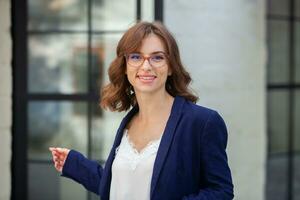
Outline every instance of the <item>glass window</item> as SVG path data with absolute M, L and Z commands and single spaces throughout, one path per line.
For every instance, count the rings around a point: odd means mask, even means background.
M 88 8 L 87 10 L 88 1 L 84 0 L 61 1 L 59 0 L 29 0 L 28 3 L 29 14 L 28 23 L 28 29 L 31 30 L 44 30 L 42 31 L 49 30 L 88 30 L 87 16 L 88 18 Z
M 271 83 L 287 83 L 289 80 L 289 43 L 288 22 L 284 21 L 280 21 L 270 20 L 268 22 L 268 46 L 269 50 L 268 59 L 268 82 Z
M 300 17 L 300 0 L 295 0 L 295 9 L 294 13 L 295 11 L 295 16 L 298 17 Z
M 300 188 L 299 152 L 300 146 L 299 121 L 300 113 L 299 115 L 300 101 L 299 93 L 300 69 L 300 37 L 299 16 L 300 0 L 285 1 L 281 0 L 268 0 L 268 13 L 267 17 L 268 29 L 268 80 L 267 84 L 268 90 L 268 145 L 267 182 L 266 190 L 267 194 L 267 199 L 273 200 L 290 199 L 300 199 Z M 290 5 L 294 5 L 293 10 L 294 13 L 289 13 Z M 294 27 L 295 31 L 293 35 L 291 33 L 290 25 Z M 294 55 L 295 60 L 291 60 L 291 55 Z M 295 127 L 290 127 L 292 121 Z M 291 18 L 291 16 L 296 16 L 299 18 Z M 291 69 L 294 73 L 290 76 Z
M 289 1 L 283 0 L 268 0 L 268 7 L 267 9 L 269 14 L 274 15 L 288 16 L 290 14 L 289 11 Z
M 294 168 L 294 172 L 293 183 L 294 181 L 293 188 L 293 198 L 296 199 L 300 199 L 300 122 L 300 91 L 299 89 L 295 91 L 295 96 L 294 123 L 294 154 L 293 160 Z
M 300 82 L 300 20 L 299 22 L 295 22 L 295 50 L 294 54 L 295 58 L 295 82 L 299 84 Z M 299 1 L 300 3 L 300 0 Z
M 141 5 L 135 0 L 71 0 L 67 1 L 55 0 L 30 0 L 25 2 L 21 1 L 15 1 L 13 16 L 21 22 L 13 25 L 17 27 L 13 30 L 18 42 L 16 60 L 25 62 L 16 62 L 15 74 L 21 74 L 17 81 L 15 92 L 23 98 L 13 101 L 18 106 L 16 113 L 21 113 L 14 122 L 16 141 L 20 141 L 16 146 L 17 154 L 14 159 L 14 163 L 27 165 L 18 170 L 18 166 L 13 166 L 13 171 L 21 177 L 14 177 L 13 191 L 18 191 L 15 199 L 22 199 L 27 194 L 28 199 L 55 199 L 60 200 L 75 199 L 100 199 L 96 195 L 89 192 L 79 184 L 65 178 L 61 178 L 59 173 L 54 168 L 48 147 L 53 146 L 64 147 L 77 150 L 89 158 L 97 160 L 103 164 L 107 158 L 119 124 L 126 113 L 114 113 L 102 110 L 99 106 L 100 88 L 108 82 L 107 69 L 116 55 L 116 46 L 124 31 L 136 21 L 138 13 L 145 19 L 150 21 L 154 20 L 154 1 L 143 0 Z M 17 138 L 26 139 L 25 143 Z M 23 23 L 25 19 L 28 23 Z M 20 101 L 20 105 L 15 101 Z
M 300 120 L 300 91 L 299 89 L 295 91 L 295 98 L 294 115 L 294 146 L 294 150 L 296 153 L 300 152 Z
M 93 59 L 92 66 L 93 75 L 92 80 L 94 84 L 92 85 L 94 93 L 98 94 L 100 90 L 100 86 L 102 86 L 107 83 L 108 83 L 108 77 L 107 72 L 110 64 L 116 56 L 116 50 L 117 44 L 122 35 L 121 33 L 109 33 L 105 34 L 93 34 L 92 37 L 92 51 L 91 49 Z
M 46 35 L 31 35 L 29 38 L 29 56 L 28 60 L 29 64 L 29 75 L 28 82 L 29 92 L 34 93 L 85 93 L 88 89 L 88 81 L 87 40 L 87 35 L 71 34 L 73 35 L 65 34 L 48 34 Z
M 87 196 L 85 188 L 77 183 L 71 180 L 62 177 L 56 172 L 51 163 L 45 163 L 40 162 L 38 163 L 30 163 L 28 166 L 28 199 L 31 200 L 68 200 L 72 199 L 73 200 L 85 200 Z
M 136 18 L 136 0 L 124 0 L 120 1 L 116 0 L 93 0 L 92 3 L 92 23 L 93 31 L 115 31 L 126 30 L 129 26 L 135 22 Z
M 289 102 L 288 95 L 288 91 L 269 91 L 268 94 L 268 121 L 269 143 L 269 152 L 270 154 L 277 153 L 286 153 L 288 150 L 288 127 L 289 123 L 288 121 L 289 117 L 288 106 Z
M 267 199 L 272 200 L 281 200 L 286 199 L 287 195 L 288 187 L 287 189 L 288 181 L 288 155 L 284 153 L 280 154 L 277 154 L 269 156 L 267 166 L 267 182 L 266 191 Z
M 142 20 L 148 21 L 152 21 L 154 20 L 154 16 L 152 11 L 154 10 L 154 1 L 145 0 L 141 0 L 142 10 L 141 14 L 143 15 L 141 16 Z
M 48 147 L 53 146 L 64 147 L 77 150 L 87 155 L 87 103 L 83 102 L 66 102 L 44 101 L 30 101 L 29 106 L 28 126 L 29 132 L 28 155 L 30 159 L 49 160 L 49 152 Z
M 96 160 L 100 160 L 102 162 L 106 160 L 109 154 L 119 125 L 124 116 L 125 112 L 119 113 L 113 113 L 109 111 L 103 111 L 100 115 L 96 113 L 93 114 L 92 123 L 92 135 L 91 146 L 92 151 L 91 155 L 92 159 Z M 92 108 L 94 110 L 100 110 L 100 109 L 97 103 L 95 103 Z

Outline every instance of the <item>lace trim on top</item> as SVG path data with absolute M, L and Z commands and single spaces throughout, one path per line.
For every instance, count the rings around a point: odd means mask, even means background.
M 159 139 L 151 141 L 139 152 L 134 146 L 134 145 L 130 140 L 128 134 L 128 129 L 125 129 L 124 132 L 121 143 L 116 149 L 115 151 L 115 155 L 119 157 L 122 161 L 127 162 L 129 162 L 132 170 L 135 170 L 137 166 L 142 160 L 146 159 L 152 155 L 157 153 L 158 149 L 162 136 Z

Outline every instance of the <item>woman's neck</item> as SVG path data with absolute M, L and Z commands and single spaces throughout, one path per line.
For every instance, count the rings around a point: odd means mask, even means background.
M 173 105 L 174 97 L 173 97 L 165 91 L 166 92 L 154 94 L 136 94 L 137 102 L 139 107 L 139 111 L 137 116 L 138 120 L 138 121 L 146 123 L 155 121 L 163 117 L 168 117 L 171 111 L 172 105 Z

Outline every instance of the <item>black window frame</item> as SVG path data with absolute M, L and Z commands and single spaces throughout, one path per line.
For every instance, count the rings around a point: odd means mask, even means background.
M 293 196 L 294 192 L 294 187 L 295 163 L 294 158 L 295 154 L 294 145 L 295 133 L 294 127 L 295 119 L 294 121 L 295 111 L 295 105 L 296 91 L 300 91 L 300 84 L 296 82 L 295 77 L 295 71 L 296 67 L 295 58 L 295 44 L 296 40 L 295 33 L 295 26 L 296 22 L 300 22 L 300 17 L 295 16 L 295 10 L 296 0 L 288 0 L 288 16 L 281 15 L 277 14 L 270 14 L 269 10 L 265 11 L 267 12 L 266 19 L 267 23 L 270 21 L 284 21 L 288 23 L 288 44 L 289 48 L 288 63 L 289 72 L 288 77 L 288 82 L 284 83 L 270 83 L 267 79 L 267 93 L 277 91 L 288 91 L 288 124 L 287 139 L 287 143 L 288 149 L 286 154 L 287 156 L 287 169 L 286 173 L 287 181 L 287 186 L 286 184 L 287 191 L 285 195 L 287 200 L 293 200 L 297 199 Z M 271 148 L 270 139 L 272 136 L 268 126 L 267 133 L 268 143 L 267 160 L 268 163 L 272 156 L 278 156 L 270 154 Z M 268 199 L 268 194 L 266 189 L 265 197 Z M 268 35 L 272 34 L 269 29 L 267 29 Z M 268 0 L 267 2 L 270 6 L 270 4 L 272 0 Z M 266 188 L 270 184 L 266 181 Z M 268 109 L 267 112 L 272 112 L 272 110 Z M 269 60 L 272 55 L 273 54 L 269 54 Z M 267 97 L 267 103 L 270 101 Z M 269 48 L 267 52 L 270 52 Z M 266 6 L 267 9 L 269 6 Z M 268 181 L 268 179 L 265 180 Z
M 28 32 L 27 28 L 28 18 L 28 0 L 19 1 L 17 0 L 11 0 L 11 32 L 13 44 L 12 45 L 12 65 L 13 85 L 12 98 L 13 102 L 12 109 L 12 140 L 11 183 L 11 200 L 28 199 L 28 182 L 27 171 L 28 167 L 27 146 L 27 128 L 28 118 L 27 120 L 28 104 L 29 100 L 47 100 L 64 101 L 62 100 L 74 101 L 87 100 L 87 102 L 92 101 L 96 101 L 100 97 L 97 95 L 93 95 L 91 91 L 91 81 L 89 81 L 89 94 L 72 94 L 68 95 L 64 94 L 29 94 L 27 89 L 28 73 L 28 61 L 27 57 L 28 39 Z M 92 33 L 91 26 L 91 0 L 89 0 L 88 3 L 88 42 L 89 56 L 88 58 L 89 74 L 91 73 L 91 56 L 90 52 L 91 48 L 91 37 Z M 163 22 L 163 0 L 154 0 L 154 20 Z M 92 107 L 90 102 L 88 104 L 88 150 L 88 155 L 91 155 L 91 132 L 90 128 Z M 136 0 L 136 20 L 141 20 L 141 12 L 142 0 Z M 90 194 L 87 199 L 91 199 Z

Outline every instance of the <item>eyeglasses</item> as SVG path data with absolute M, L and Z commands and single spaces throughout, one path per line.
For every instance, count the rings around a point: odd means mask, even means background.
M 151 54 L 148 56 L 146 56 L 140 53 L 134 53 L 126 54 L 125 56 L 127 63 L 128 64 L 134 67 L 139 67 L 143 64 L 145 60 L 148 60 L 149 64 L 153 67 L 158 68 L 164 66 L 167 62 L 167 57 L 164 52 L 159 52 Z

